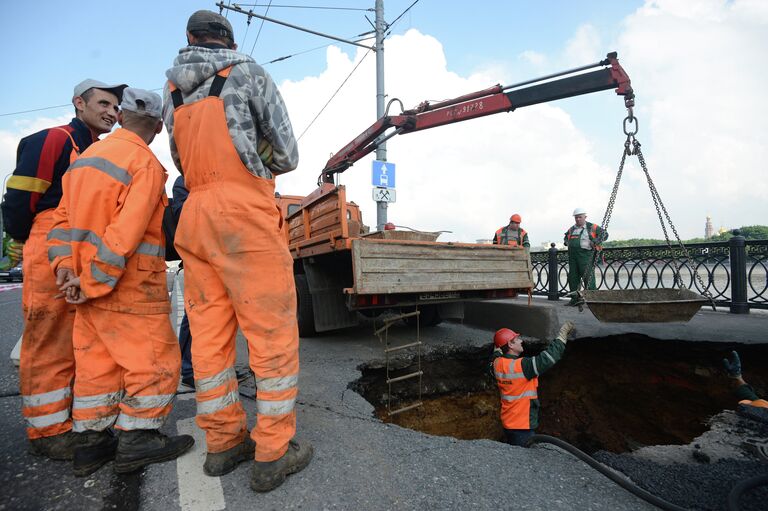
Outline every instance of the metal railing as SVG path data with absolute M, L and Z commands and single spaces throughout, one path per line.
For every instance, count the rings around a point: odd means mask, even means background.
M 741 236 L 734 236 L 729 241 L 687 244 L 690 261 L 679 247 L 670 249 L 667 245 L 612 248 L 606 248 L 598 253 L 598 260 L 595 266 L 595 281 L 598 290 L 623 289 L 668 288 L 675 287 L 673 260 L 677 261 L 683 286 L 698 293 L 708 292 L 718 306 L 728 306 L 733 313 L 747 313 L 750 308 L 768 309 L 768 240 L 746 240 Z M 558 250 L 553 243 L 549 251 L 531 252 L 534 287 L 533 294 L 546 296 L 551 300 L 557 300 L 568 293 L 568 250 Z M 694 268 L 703 281 L 703 290 L 694 276 Z

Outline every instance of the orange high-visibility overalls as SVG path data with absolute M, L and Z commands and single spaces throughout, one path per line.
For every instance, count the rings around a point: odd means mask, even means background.
M 63 179 L 63 196 L 55 215 L 55 223 L 49 234 L 49 254 L 53 269 L 70 268 L 81 278 L 80 287 L 91 300 L 77 307 L 73 336 L 76 367 L 73 408 L 73 429 L 78 432 L 88 430 L 101 431 L 112 426 L 122 430 L 158 429 L 170 413 L 178 382 L 181 359 L 177 341 L 170 324 L 163 237 L 161 225 L 166 199 L 164 188 L 167 175 L 143 139 L 131 131 L 121 128 L 87 149 L 69 168 Z
M 72 382 L 74 378 L 75 364 L 72 342 L 75 307 L 61 299 L 53 299 L 59 291 L 49 263 L 46 238 L 54 222 L 54 209 L 49 209 L 36 214 L 30 233 L 23 250 L 23 274 L 22 303 L 25 321 L 20 355 L 19 376 L 22 399 L 22 412 L 27 425 L 27 435 L 30 440 L 57 435 L 71 430 Z M 70 133 L 66 128 L 53 128 L 68 135 L 73 147 L 70 156 L 70 163 L 74 162 L 81 151 Z
M 299 367 L 295 290 L 292 271 L 292 260 L 285 242 L 282 217 L 274 198 L 274 181 L 252 175 L 242 162 L 229 135 L 223 103 L 218 94 L 231 68 L 226 68 L 215 77 L 208 98 L 184 105 L 176 86 L 170 84 L 175 109 L 173 135 L 189 193 L 175 237 L 175 245 L 185 265 L 185 298 L 193 340 L 192 351 L 197 403 L 197 424 L 205 430 L 208 452 L 221 452 L 239 444 L 246 433 L 246 415 L 240 402 L 234 365 L 236 356 L 235 341 L 238 323 L 248 343 L 250 365 L 255 374 L 257 389 L 257 423 L 250 435 L 256 443 L 255 461 L 272 461 L 282 457 L 295 433 L 295 405 Z

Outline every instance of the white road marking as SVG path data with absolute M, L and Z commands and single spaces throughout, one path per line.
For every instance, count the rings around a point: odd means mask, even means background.
M 207 451 L 204 432 L 195 423 L 193 417 L 177 421 L 176 425 L 179 434 L 191 434 L 195 440 L 195 444 L 192 449 L 177 459 L 177 468 L 179 495 L 179 504 L 182 511 L 220 511 L 226 509 L 226 504 L 220 478 L 207 476 L 203 473 L 203 465 Z M 177 396 L 178 400 L 194 399 L 194 393 Z

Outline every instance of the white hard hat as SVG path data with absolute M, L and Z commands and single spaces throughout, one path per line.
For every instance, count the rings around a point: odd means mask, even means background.
M 586 215 L 587 213 L 585 209 L 580 207 L 573 210 L 573 216 L 582 215 Z

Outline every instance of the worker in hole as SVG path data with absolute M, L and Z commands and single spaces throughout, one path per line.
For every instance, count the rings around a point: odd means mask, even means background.
M 575 330 L 573 323 L 567 320 L 561 327 L 557 336 L 544 351 L 535 356 L 523 356 L 524 350 L 521 335 L 507 328 L 502 328 L 494 334 L 494 350 L 491 371 L 500 390 L 501 407 L 500 416 L 505 435 L 505 442 L 512 445 L 525 446 L 530 438 L 535 434 L 535 430 L 538 426 L 540 404 L 537 397 L 538 377 L 558 362 L 565 350 L 568 335 Z
M 768 423 L 768 401 L 759 398 L 752 387 L 742 378 L 742 364 L 738 352 L 732 351 L 728 358 L 723 359 L 723 364 L 728 375 L 733 381 L 733 383 L 736 387 L 736 396 L 739 400 L 739 413 L 753 419 Z
M 530 248 L 530 243 L 528 237 L 528 233 L 520 227 L 521 221 L 521 216 L 518 214 L 512 214 L 509 220 L 509 224 L 498 229 L 495 233 L 493 239 L 493 244 L 505 245 Z

